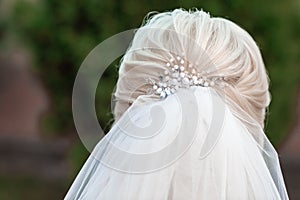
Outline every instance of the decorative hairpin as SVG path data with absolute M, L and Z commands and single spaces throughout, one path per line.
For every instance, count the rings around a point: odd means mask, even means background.
M 187 88 L 192 86 L 213 87 L 221 81 L 221 82 L 225 81 L 223 77 L 208 77 L 209 72 L 205 71 L 201 73 L 197 71 L 197 69 L 191 64 L 185 63 L 185 60 L 179 56 L 176 56 L 176 59 L 172 58 L 166 63 L 166 67 L 168 67 L 164 72 L 164 74 L 159 74 L 159 82 L 154 81 L 153 79 L 149 79 L 149 83 L 153 86 L 152 87 L 151 91 L 160 96 L 161 100 L 172 94 L 176 92 L 180 88 Z

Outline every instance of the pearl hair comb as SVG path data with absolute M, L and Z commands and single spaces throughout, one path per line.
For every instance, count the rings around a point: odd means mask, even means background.
M 198 72 L 196 68 L 191 64 L 186 63 L 184 59 L 179 56 L 176 56 L 176 59 L 172 58 L 165 65 L 169 68 L 165 70 L 163 76 L 161 73 L 159 76 L 159 82 L 154 81 L 153 79 L 149 79 L 149 82 L 152 86 L 152 90 L 151 88 L 152 93 L 159 95 L 161 99 L 163 99 L 172 94 L 176 92 L 179 88 L 188 88 L 192 86 L 213 87 L 217 84 L 223 87 L 225 86 L 224 77 L 216 76 L 209 76 L 210 73 L 207 71 L 203 71 L 202 73 Z

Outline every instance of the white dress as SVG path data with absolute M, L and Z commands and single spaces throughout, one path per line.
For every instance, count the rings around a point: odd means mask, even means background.
M 259 142 L 247 128 L 244 123 L 233 114 L 227 105 L 223 103 L 221 107 L 217 106 L 212 99 L 215 95 L 212 89 L 200 87 L 190 87 L 192 88 L 179 90 L 177 95 L 171 95 L 163 100 L 150 101 L 142 96 L 138 98 L 137 102 L 142 99 L 144 103 L 136 103 L 128 109 L 121 119 L 115 124 L 110 131 L 96 146 L 73 183 L 65 198 L 67 200 L 79 199 L 88 200 L 196 200 L 202 199 L 207 200 L 225 200 L 244 199 L 255 200 L 288 199 L 288 198 L 276 152 L 265 136 L 258 136 L 264 138 L 264 143 Z M 159 133 L 147 138 L 144 129 L 154 126 L 149 130 Z M 178 100 L 181 94 L 186 97 L 190 94 L 194 101 L 189 98 Z M 153 117 L 158 118 L 158 123 L 154 121 Z M 126 114 L 130 113 L 130 122 Z M 135 128 L 129 123 L 135 123 Z M 209 139 L 209 134 L 215 135 Z M 164 119 L 163 123 L 159 124 Z

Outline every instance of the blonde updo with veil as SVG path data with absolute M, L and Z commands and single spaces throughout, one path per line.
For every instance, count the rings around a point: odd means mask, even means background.
M 224 88 L 215 87 L 218 92 L 224 91 L 229 105 L 235 110 L 239 107 L 262 127 L 264 126 L 265 111 L 270 102 L 269 85 L 269 81 L 259 49 L 252 37 L 244 30 L 234 23 L 224 18 L 212 17 L 206 12 L 197 10 L 193 11 L 186 11 L 181 9 L 177 9 L 173 11 L 155 14 L 137 31 L 130 47 L 122 59 L 119 70 L 119 77 L 115 94 L 114 94 L 116 102 L 114 109 L 115 120 L 118 120 L 131 104 L 141 95 L 148 95 L 148 91 L 151 86 L 145 79 L 150 78 L 157 81 L 159 74 L 163 73 L 166 68 L 166 62 L 176 54 L 183 53 L 187 61 L 196 65 L 198 71 L 209 70 L 209 76 L 222 76 L 228 85 Z M 153 95 L 149 95 L 150 98 L 158 98 Z

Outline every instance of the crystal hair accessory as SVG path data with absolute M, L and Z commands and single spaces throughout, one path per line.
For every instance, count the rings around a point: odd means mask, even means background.
M 208 76 L 211 74 L 207 71 L 203 71 L 202 73 L 198 72 L 194 65 L 187 63 L 181 56 L 176 56 L 176 59 L 172 58 L 166 63 L 166 67 L 168 67 L 164 72 L 164 74 L 159 74 L 159 81 L 157 82 L 149 78 L 149 82 L 152 86 L 151 93 L 153 93 L 160 96 L 161 100 L 172 94 L 176 92 L 180 88 L 188 88 L 192 86 L 213 87 L 216 85 L 220 85 L 221 87 L 225 87 L 224 77 L 220 76 Z

